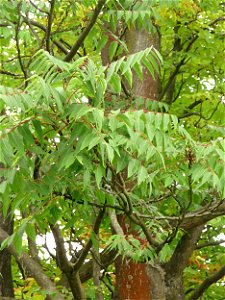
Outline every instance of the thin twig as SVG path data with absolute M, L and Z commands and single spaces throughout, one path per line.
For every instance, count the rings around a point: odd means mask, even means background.
M 34 3 L 30 0 L 29 1 L 33 7 L 40 11 L 40 12 L 44 13 L 48 15 L 50 13 L 48 11 L 44 10 L 39 7 Z
M 38 35 L 32 26 L 29 20 L 28 16 L 27 14 L 27 18 L 28 22 L 27 23 L 29 27 L 31 32 L 34 36 L 36 39 L 38 43 L 40 48 L 41 48 L 42 44 L 42 43 Z

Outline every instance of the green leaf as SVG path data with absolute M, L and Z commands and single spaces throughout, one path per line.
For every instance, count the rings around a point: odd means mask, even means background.
M 139 170 L 141 166 L 140 161 L 139 161 L 135 159 L 131 159 L 128 165 L 128 178 L 129 178 L 135 174 L 138 173 Z
M 109 49 L 109 58 L 111 62 L 113 58 L 116 53 L 117 48 L 118 46 L 118 42 L 116 41 L 112 41 L 114 42 L 111 42 Z
M 37 136 L 40 142 L 43 143 L 43 133 L 41 123 L 39 120 L 35 119 L 33 120 L 32 121 L 32 122 L 34 126 Z
M 103 192 L 100 188 L 98 191 L 97 189 L 96 195 L 99 202 L 99 204 L 104 205 L 106 196 L 105 193 L 106 192 Z
M 138 76 L 140 80 L 143 80 L 143 69 L 141 64 L 139 63 L 135 63 L 133 67 L 134 70 Z
M 11 245 L 12 244 L 15 237 L 15 233 L 13 233 L 13 234 L 7 237 L 1 244 L 0 250 L 2 251 L 3 250 L 7 247 Z
M 28 222 L 26 226 L 26 229 L 25 230 L 28 237 L 33 241 L 35 241 L 36 235 L 36 231 L 34 226 L 35 225 L 30 222 Z
M 124 74 L 125 77 L 130 87 L 132 87 L 133 83 L 133 76 L 132 72 L 130 68 L 128 68 L 128 69 Z
M 104 118 L 104 111 L 96 108 L 96 109 L 93 110 L 92 113 L 95 120 L 97 130 L 101 131 L 102 130 L 102 126 Z
M 33 144 L 34 144 L 34 139 L 32 134 L 27 124 L 24 125 L 19 127 L 18 128 L 18 132 L 23 136 L 25 144 L 29 146 Z
M 112 162 L 114 158 L 114 151 L 112 147 L 111 148 L 110 144 L 107 143 L 106 146 L 106 150 L 109 161 L 112 163 Z
M 105 35 L 103 35 L 101 39 L 99 41 L 96 48 L 96 51 L 99 52 L 103 49 L 106 44 L 108 40 L 108 37 Z
M 146 180 L 147 180 L 148 176 L 148 173 L 145 167 L 141 166 L 140 171 L 138 173 L 138 185 L 139 185 Z
M 20 234 L 16 233 L 13 240 L 13 244 L 18 254 L 20 255 L 22 251 L 22 234 Z
M 66 169 L 68 168 L 74 163 L 75 159 L 75 153 L 71 150 L 69 151 L 65 151 L 61 160 L 60 161 L 60 168 L 64 168 Z
M 111 77 L 110 81 L 110 85 L 113 90 L 113 92 L 120 94 L 121 90 L 121 83 L 120 76 L 118 74 L 114 73 Z
M 78 119 L 79 121 L 79 119 L 87 114 L 94 109 L 92 108 L 86 104 L 73 104 L 71 108 L 70 114 L 70 118 L 74 117 L 76 122 Z
M 8 183 L 6 182 L 8 181 L 4 181 L 0 183 L 0 192 L 2 195 L 5 191 Z
M 88 150 L 90 150 L 91 149 L 102 141 L 102 137 L 97 135 L 96 136 L 92 136 L 92 138 L 88 144 Z

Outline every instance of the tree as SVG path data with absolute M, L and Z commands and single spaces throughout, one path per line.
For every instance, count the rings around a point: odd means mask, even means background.
M 1 75 L 0 99 L 1 119 L 0 159 L 1 167 L 0 195 L 1 199 L 1 220 L 0 224 L 1 258 L 0 268 L 3 280 L 0 286 L 1 297 L 47 299 L 145 299 L 223 299 L 224 251 L 225 178 L 224 101 L 224 66 L 221 62 L 224 49 L 223 4 L 216 1 L 103 1 L 3 1 L 1 3 Z M 48 245 L 49 238 L 54 239 L 55 251 Z

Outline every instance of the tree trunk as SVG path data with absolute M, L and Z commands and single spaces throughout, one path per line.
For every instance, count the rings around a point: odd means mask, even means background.
M 6 248 L 4 250 L 0 252 L 0 277 L 1 275 L 0 284 L 0 296 L 14 297 L 13 281 L 12 277 L 11 262 L 11 254 L 7 252 Z M 10 215 L 10 211 L 9 209 L 6 217 L 5 219 L 1 212 L 0 213 L 0 227 L 10 235 L 13 233 L 13 220 Z M 0 161 L 0 169 L 4 168 L 4 164 Z M 1 177 L 0 176 L 0 184 L 4 179 L 5 178 Z M 2 209 L 2 205 L 0 205 L 0 209 Z
M 140 51 L 153 46 L 154 48 L 159 49 L 160 45 L 160 40 L 158 35 L 156 32 L 152 33 L 147 32 L 145 29 L 141 29 L 134 27 L 126 32 L 126 43 L 128 47 L 130 54 Z M 144 80 L 142 82 L 134 72 L 134 76 L 133 83 L 134 81 L 133 91 L 133 95 L 142 97 L 146 99 L 146 101 L 158 100 L 159 96 L 160 83 L 159 80 L 159 74 L 155 74 L 155 80 L 151 75 L 147 69 L 148 68 L 143 68 L 143 76 Z
M 162 267 L 157 261 L 151 262 L 134 262 L 128 256 L 123 259 L 120 255 L 116 260 L 115 264 L 116 274 L 116 286 L 113 300 L 179 300 L 184 298 L 184 294 L 182 277 L 183 271 L 187 264 L 188 259 L 194 250 L 196 243 L 200 236 L 203 226 L 199 226 L 186 232 L 180 241 L 169 262 Z M 135 108 L 147 110 L 147 101 L 159 101 L 160 86 L 159 75 L 155 73 L 154 79 L 145 67 L 143 70 L 144 79 L 142 82 L 135 73 L 133 79 L 134 85 L 131 94 L 137 99 L 135 103 Z M 157 33 L 134 27 L 126 31 L 125 38 L 130 54 L 140 51 L 152 46 L 159 50 L 160 44 L 160 39 Z M 125 235 L 131 234 L 141 241 L 137 232 L 133 229 L 131 224 L 127 220 L 125 216 L 120 216 L 119 221 L 122 230 Z M 110 42 L 110 37 L 108 42 L 102 53 L 102 59 L 104 64 L 109 63 L 107 54 Z M 144 98 L 142 107 L 138 102 L 138 97 Z M 126 178 L 126 172 L 122 175 Z M 131 108 L 134 103 L 130 103 Z
M 128 258 L 124 259 L 124 260 L 119 256 L 115 263 L 116 273 L 116 289 L 114 297 L 115 300 L 165 300 L 165 294 L 164 273 L 159 265 L 155 264 L 135 262 Z M 145 99 L 142 109 L 146 109 L 146 101 L 153 101 L 158 99 L 159 89 L 159 78 L 157 74 L 155 74 L 155 80 L 144 67 L 143 71 L 144 79 L 142 82 L 134 73 L 134 84 L 132 94 L 135 96 L 139 96 Z M 157 34 L 149 33 L 144 29 L 133 28 L 132 28 L 126 32 L 126 42 L 130 54 L 140 51 L 152 46 L 159 49 L 159 38 Z M 127 223 L 125 227 L 121 222 L 121 226 L 125 231 L 127 230 L 135 236 L 139 235 L 130 227 Z M 141 108 L 136 102 L 135 107 Z
M 5 248 L 4 250 L 0 252 L 0 272 L 2 279 L 1 277 L 0 284 L 0 294 L 1 296 L 10 297 L 14 297 L 14 293 L 12 276 L 11 263 L 11 255 Z M 10 235 L 12 234 L 13 230 L 13 220 L 9 218 L 10 217 L 4 218 L 1 213 L 0 216 L 0 227 L 4 230 Z

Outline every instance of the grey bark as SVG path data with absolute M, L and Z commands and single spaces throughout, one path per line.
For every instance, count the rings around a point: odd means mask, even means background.
M 49 292 L 54 294 L 54 296 L 48 295 L 45 300 L 64 300 L 63 296 L 62 296 L 56 288 L 53 282 L 49 279 L 47 275 L 45 275 L 39 264 L 32 259 L 29 255 L 23 252 L 19 255 L 14 247 L 10 245 L 10 246 L 7 247 L 7 252 L 14 256 L 15 258 L 26 270 L 35 280 L 41 288 Z M 0 229 L 0 243 L 2 243 L 8 236 L 8 235 L 1 227 Z

